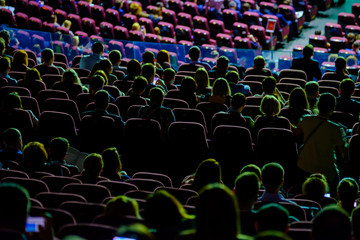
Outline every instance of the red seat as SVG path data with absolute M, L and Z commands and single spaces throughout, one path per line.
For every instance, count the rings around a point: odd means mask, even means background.
M 40 4 L 38 2 L 34 1 L 29 1 L 28 8 L 29 6 L 29 16 L 41 19 Z
M 338 53 L 340 49 L 344 49 L 348 47 L 347 46 L 348 40 L 344 37 L 331 37 L 330 40 L 330 52 L 333 53 Z
M 359 20 L 360 12 L 360 3 L 353 3 L 352 6 L 352 12 L 351 10 L 352 14 L 356 15 L 355 16 L 355 20 L 356 19 L 358 20 L 358 24 L 360 24 Z
M 176 40 L 179 41 L 184 40 L 189 41 L 193 41 L 192 31 L 190 27 L 181 25 L 177 25 L 175 29 L 176 36 Z
M 263 19 L 262 22 L 263 25 L 262 26 L 266 27 L 269 18 L 270 19 L 275 19 L 276 21 L 275 33 L 279 41 L 283 42 L 287 40 L 289 36 L 290 32 L 290 26 L 288 25 L 286 25 L 282 27 L 280 25 L 278 17 L 274 15 L 269 14 L 264 14 L 262 18 Z
M 226 29 L 231 30 L 233 29 L 233 23 L 237 22 L 238 20 L 238 16 L 236 11 L 232 9 L 225 9 L 221 12 L 223 13 L 223 18 L 224 24 Z
M 101 37 L 111 39 L 114 37 L 114 33 L 113 24 L 112 24 L 108 22 L 101 22 L 100 25 L 100 33 Z
M 233 25 L 233 33 L 235 37 L 238 36 L 243 37 L 241 38 L 246 38 L 248 35 L 248 25 L 244 23 L 236 22 L 234 22 Z
M 280 12 L 287 20 L 291 20 L 293 24 L 294 32 L 296 35 L 300 34 L 303 28 L 305 21 L 305 17 L 304 15 L 299 18 L 296 17 L 294 8 L 293 7 L 288 5 L 280 4 L 279 6 Z
M 334 36 L 338 37 L 342 37 L 343 35 L 343 33 L 342 28 L 340 24 L 332 23 L 326 23 L 325 26 L 325 34 L 327 41 L 330 41 L 330 38 Z
M 201 29 L 195 29 L 193 34 L 194 38 L 194 44 L 200 46 L 204 44 L 208 44 L 212 43 L 210 39 L 210 35 L 209 31 Z
M 360 34 L 360 26 L 354 25 L 347 25 L 345 28 L 345 33 L 353 32 L 355 35 Z
M 327 41 L 325 36 L 319 35 L 310 35 L 309 40 L 309 44 L 312 44 L 314 47 L 327 48 Z
M 124 24 L 123 26 L 128 29 L 132 29 L 132 27 L 133 23 L 138 22 L 137 17 L 134 15 L 127 13 L 125 15 L 124 13 L 122 20 Z
M 158 24 L 158 25 L 161 31 L 160 32 L 161 36 L 174 38 L 175 36 L 174 25 L 170 23 L 161 21 Z
M 204 17 L 200 16 L 194 16 L 193 19 L 194 29 L 202 29 L 208 31 L 209 31 L 208 19 Z
M 190 14 L 182 12 L 180 12 L 177 14 L 178 24 L 181 25 L 186 26 L 191 28 L 192 30 L 194 26 L 193 27 L 193 23 L 192 16 Z
M 170 0 L 168 1 L 169 9 L 179 13 L 179 12 L 183 12 L 184 11 L 181 0 Z
M 63 23 L 67 18 L 67 12 L 63 10 L 59 9 L 55 7 L 56 11 L 55 9 L 54 14 L 55 14 L 57 18 L 57 21 L 61 26 Z
M 127 40 L 129 39 L 129 35 L 128 30 L 126 27 L 119 26 L 115 26 L 114 29 L 114 38 L 116 39 L 123 40 Z
M 75 14 L 68 14 L 67 19 L 71 21 L 72 22 L 71 27 L 71 31 L 75 32 L 78 31 L 82 31 L 81 17 Z
M 343 31 L 345 31 L 345 27 L 348 25 L 357 25 L 355 15 L 351 13 L 342 12 L 338 14 L 338 21 L 337 23 L 341 25 Z
M 140 31 L 134 30 L 130 30 L 129 33 L 130 40 L 134 41 L 138 41 L 142 42 L 144 41 L 144 37 L 142 32 Z
M 217 46 L 219 47 L 223 47 L 223 46 L 227 47 L 232 48 L 234 47 L 234 43 L 233 43 L 231 35 L 223 33 L 218 33 L 216 36 Z
M 97 35 L 98 33 L 98 28 L 96 26 L 95 20 L 87 17 L 86 17 L 82 19 L 82 27 L 83 31 L 87 33 L 89 36 L 92 35 Z
M 37 31 L 41 31 L 42 29 L 42 23 L 41 19 L 34 17 L 30 17 L 29 22 L 29 29 Z
M 110 23 L 114 24 L 115 26 L 120 25 L 121 21 L 120 23 L 120 18 L 119 11 L 118 11 L 114 9 L 108 8 L 107 10 L 106 8 L 105 15 L 105 20 Z
M 167 22 L 173 24 L 174 26 L 178 24 L 177 21 L 176 15 L 175 11 L 167 9 L 163 9 L 162 12 L 163 19 L 162 20 L 163 22 Z
M 160 39 L 158 35 L 154 34 L 148 33 L 145 35 L 145 41 L 147 42 L 151 42 L 160 43 Z
M 12 13 L 9 9 L 3 8 L 1 8 L 0 11 L 0 24 L 8 25 L 10 27 L 14 27 L 15 23 L 15 19 Z
M 199 12 L 197 4 L 193 2 L 186 2 L 183 4 L 184 12 L 190 14 L 193 18 L 194 16 L 198 16 L 200 15 Z
M 91 6 L 91 15 L 92 17 L 95 21 L 97 26 L 99 26 L 101 22 L 105 21 L 105 14 L 104 7 L 98 5 L 95 5 Z
M 262 46 L 265 50 L 266 49 L 270 50 L 275 48 L 277 38 L 275 35 L 271 40 L 271 37 L 266 35 L 265 30 L 265 29 L 263 26 L 253 25 L 249 28 L 250 33 L 257 37 L 259 42 Z
M 219 33 L 229 33 L 229 31 L 227 30 L 225 30 L 224 22 L 219 20 L 212 19 L 209 23 L 210 31 L 210 38 L 212 39 L 216 39 L 216 35 Z
M 27 29 L 29 28 L 28 19 L 28 15 L 24 14 L 26 13 L 19 12 L 15 14 L 15 18 L 18 28 L 23 29 Z
M 146 33 L 150 33 L 150 34 L 154 32 L 153 27 L 153 23 L 149 18 L 141 17 L 138 21 L 140 25 L 144 25 L 146 29 Z
M 315 19 L 318 11 L 318 6 L 314 5 L 309 5 L 307 0 L 304 0 L 305 6 L 304 5 L 305 11 L 304 13 L 305 17 L 305 21 L 308 22 L 309 22 Z
M 273 9 L 275 6 L 275 4 L 271 2 L 267 2 L 263 1 L 259 3 L 260 11 L 261 13 L 266 14 L 271 14 L 273 13 Z
M 245 11 L 243 14 L 243 20 L 241 20 L 249 26 L 256 25 L 261 25 L 260 19 L 260 15 L 258 13 L 249 11 Z
M 91 10 L 90 3 L 85 1 L 78 1 L 77 5 L 79 13 L 79 14 L 82 18 L 86 17 L 89 18 L 93 17 L 91 15 Z

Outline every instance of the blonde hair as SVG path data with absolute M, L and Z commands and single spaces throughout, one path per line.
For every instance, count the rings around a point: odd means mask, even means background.
M 142 7 L 137 3 L 136 2 L 132 2 L 130 5 L 130 13 L 134 15 L 138 16 L 140 15 L 142 11 Z
M 212 95 L 215 96 L 230 96 L 231 92 L 230 87 L 226 79 L 222 78 L 217 78 L 219 79 L 216 79 L 213 85 L 212 90 Z
M 69 20 L 65 20 L 63 23 L 63 27 L 70 29 L 70 28 L 72 24 L 73 23 Z
M 70 68 L 66 70 L 65 71 L 62 76 L 61 82 L 65 83 L 66 84 L 77 84 L 81 85 L 81 82 L 76 71 Z
M 195 79 L 198 88 L 201 89 L 205 88 L 210 87 L 209 78 L 208 73 L 205 68 L 198 68 L 195 73 L 194 79 Z
M 260 107 L 260 111 L 267 116 L 275 116 L 279 114 L 281 108 L 281 104 L 280 103 L 276 97 L 271 95 L 265 95 L 262 99 Z
M 28 55 L 26 51 L 22 50 L 16 50 L 13 56 L 12 63 L 18 64 L 20 63 L 25 65 L 28 66 Z
M 141 29 L 140 24 L 138 22 L 134 22 L 132 25 L 132 29 L 130 30 L 135 30 L 140 31 Z

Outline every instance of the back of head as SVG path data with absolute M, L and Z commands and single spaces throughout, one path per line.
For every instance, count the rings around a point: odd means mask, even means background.
M 346 67 L 346 59 L 343 57 L 338 57 L 335 59 L 335 63 L 336 71 L 340 72 L 344 70 Z
M 105 81 L 103 77 L 99 75 L 95 75 L 91 77 L 89 83 L 90 90 L 94 92 L 94 93 L 98 91 L 99 90 L 103 89 L 104 85 L 105 85 Z
M 229 60 L 226 56 L 220 56 L 217 60 L 216 67 L 217 65 L 217 69 L 222 70 L 226 70 L 228 68 Z
M 88 173 L 93 176 L 99 176 L 102 170 L 104 163 L 103 165 L 103 160 L 101 155 L 96 153 L 92 153 L 86 157 L 83 164 L 84 170 Z
M 261 180 L 261 170 L 257 165 L 253 164 L 248 164 L 246 165 L 241 169 L 239 174 L 241 174 L 247 172 L 251 172 L 255 173 L 260 180 Z
M 255 202 L 257 199 L 258 192 L 260 187 L 260 181 L 258 177 L 255 173 L 251 172 L 246 172 L 241 174 L 236 178 L 235 183 L 235 194 L 239 202 L 249 203 L 250 202 Z
M 299 87 L 297 87 L 292 90 L 290 94 L 288 103 L 290 108 L 298 109 L 300 110 L 305 109 L 309 109 L 309 103 L 307 99 L 305 90 L 303 88 Z
M 319 92 L 319 84 L 315 81 L 310 81 L 305 84 L 305 89 L 304 87 L 307 97 L 310 98 L 314 98 L 318 96 Z
M 103 171 L 106 172 L 106 171 L 113 172 L 120 172 L 122 168 L 122 165 L 120 159 L 119 154 L 116 148 L 114 147 L 110 148 L 105 149 L 102 153 L 102 156 L 104 164 L 104 168 Z
M 229 188 L 222 184 L 214 183 L 206 186 L 200 191 L 196 206 L 196 232 L 200 239 L 235 239 L 240 232 L 240 225 L 238 205 L 234 195 Z
M 9 44 L 10 40 L 10 32 L 6 30 L 1 30 L 0 33 L 0 38 L 3 38 L 4 39 L 6 44 Z
M 118 65 L 120 63 L 121 59 L 122 55 L 121 57 L 121 52 L 118 50 L 112 50 L 109 54 L 109 60 L 111 61 L 112 65 Z
M 325 93 L 321 94 L 321 95 L 317 105 L 319 110 L 320 114 L 326 114 L 330 113 L 335 109 L 336 105 L 336 98 L 330 93 Z
M 43 62 L 48 63 L 54 60 L 54 54 L 53 50 L 49 48 L 45 48 L 41 53 L 41 60 L 42 58 Z
M 274 191 L 278 190 L 281 186 L 283 182 L 284 178 L 284 171 L 283 167 L 280 164 L 273 162 L 264 165 L 262 169 L 262 181 L 266 191 Z
M 277 116 L 279 113 L 281 109 L 281 105 L 280 103 L 275 96 L 269 95 L 265 95 L 262 99 L 260 106 L 260 111 L 266 116 Z
M 358 198 L 359 194 L 358 195 L 359 188 L 358 184 L 353 178 L 347 177 L 341 180 L 337 187 L 337 191 L 339 199 L 344 203 L 352 203 Z
M 9 110 L 18 108 L 19 109 L 23 109 L 22 104 L 20 96 L 17 92 L 12 92 L 5 95 L 5 96 L 2 100 L 2 109 Z
M 65 83 L 66 84 L 80 84 L 80 80 L 78 76 L 78 75 L 74 69 L 69 68 L 67 69 L 66 69 L 62 76 L 61 82 Z
M 230 96 L 231 92 L 230 87 L 226 79 L 224 78 L 217 78 L 214 83 L 212 89 L 212 95 L 217 96 Z
M 238 109 L 244 106 L 245 106 L 246 102 L 246 98 L 244 94 L 240 93 L 237 93 L 233 95 L 231 101 L 231 107 L 234 109 Z
M 22 136 L 20 131 L 18 129 L 14 128 L 9 128 L 5 130 L 3 134 L 4 144 L 5 142 L 6 146 L 14 146 L 20 142 L 21 143 Z
M 31 68 L 33 69 L 28 69 L 26 72 L 25 76 L 25 80 L 30 81 L 41 80 L 41 76 L 39 71 L 35 68 Z
M 100 42 L 99 41 L 95 42 L 92 46 L 92 49 L 91 49 L 94 54 L 98 54 L 100 55 L 102 54 L 104 50 L 104 45 Z
M 108 201 L 104 210 L 104 215 L 106 216 L 110 216 L 119 217 L 128 216 L 139 217 L 139 207 L 137 201 L 131 198 L 124 195 L 120 195 L 120 196 L 115 197 Z
M 10 69 L 11 65 L 11 60 L 7 57 L 4 57 L 0 58 L 0 73 L 4 73 Z
M 168 51 L 162 49 L 162 50 L 159 51 L 156 57 L 156 61 L 159 63 L 161 63 L 165 62 L 170 63 L 170 56 L 168 52 Z
M 162 89 L 158 87 L 153 87 L 155 88 L 151 88 L 149 94 L 150 101 L 151 105 L 152 105 L 156 104 L 154 105 L 162 104 L 165 95 Z
M 195 173 L 193 185 L 195 190 L 197 191 L 208 184 L 213 183 L 220 183 L 221 181 L 221 168 L 219 162 L 218 162 L 214 159 L 206 159 L 200 163 Z
M 25 168 L 31 171 L 39 171 L 43 165 L 44 165 L 48 158 L 48 155 L 43 144 L 39 142 L 30 142 L 25 145 L 25 146 L 23 150 L 23 159 L 25 166 Z
M 14 183 L 2 183 L 0 186 L 0 196 L 1 194 L 0 203 L 0 226 L 4 229 L 10 231 L 18 231 L 21 233 L 25 233 L 26 218 L 30 209 L 30 199 L 29 194 L 27 190 L 21 186 Z
M 229 83 L 233 83 L 235 84 L 239 82 L 239 76 L 238 72 L 234 71 L 229 71 L 225 74 L 225 78 Z
M 350 97 L 353 93 L 355 89 L 355 84 L 353 80 L 349 78 L 345 79 L 343 79 L 340 84 L 340 92 L 341 96 L 345 96 Z
M 144 77 L 149 81 L 155 74 L 155 65 L 154 67 L 153 63 L 146 63 L 142 66 L 141 71 L 141 73 L 143 77 Z
M 262 82 L 262 88 L 265 94 L 272 94 L 274 91 L 276 87 L 276 84 L 277 82 L 275 78 L 271 76 L 267 76 L 269 77 L 264 78 Z
M 196 91 L 197 85 L 193 77 L 187 76 L 182 79 L 181 84 L 180 91 L 188 93 L 194 93 Z
M 174 69 L 170 68 L 166 68 L 164 71 L 163 76 L 164 79 L 163 79 L 165 83 L 170 83 L 173 79 L 174 81 L 175 75 L 176 73 Z
M 22 50 L 16 50 L 14 53 L 12 61 L 14 65 L 15 64 L 20 65 L 18 64 L 23 64 L 27 66 L 28 66 L 28 55 L 26 51 Z
M 305 195 L 307 195 L 314 198 L 320 198 L 324 196 L 328 191 L 329 190 L 328 186 L 327 181 L 318 177 L 310 176 L 305 181 L 302 186 L 302 193 Z
M 95 101 L 95 107 L 96 109 L 100 109 L 104 110 L 107 109 L 110 100 L 109 93 L 105 90 L 100 90 L 95 93 L 94 103 Z
M 136 77 L 133 83 L 132 88 L 133 92 L 141 94 L 146 88 L 148 84 L 148 82 L 146 78 L 141 76 L 137 76 L 139 77 Z
M 135 59 L 133 59 L 129 61 L 127 65 L 127 70 L 129 74 L 129 75 L 133 76 L 137 76 L 141 74 L 141 66 L 139 62 Z
M 0 37 L 0 54 L 1 56 L 4 55 L 6 44 L 4 39 Z
M 303 53 L 304 58 L 310 59 L 313 54 L 313 45 L 310 44 L 306 45 L 303 49 L 302 53 Z
M 143 53 L 142 58 L 143 59 L 143 63 L 152 63 L 153 65 L 155 58 L 155 56 L 153 52 L 147 51 Z
M 135 224 L 125 225 L 121 226 L 118 231 L 117 236 L 120 236 L 126 238 L 134 238 L 138 240 L 154 240 L 156 239 L 152 232 L 150 232 L 148 228 L 144 225 L 139 223 L 133 223 Z
M 194 78 L 198 89 L 203 89 L 209 87 L 210 87 L 208 72 L 207 73 L 206 69 L 201 67 L 196 70 Z
M 69 142 L 66 138 L 60 137 L 56 137 L 51 140 L 49 146 L 49 150 L 50 156 L 52 160 L 60 160 L 64 159 L 66 155 L 70 145 L 69 146 Z
M 351 224 L 347 212 L 343 209 L 335 205 L 331 205 L 325 207 L 317 214 L 313 220 L 313 227 L 312 231 L 314 240 L 340 240 L 338 239 L 347 240 L 351 240 Z
M 274 230 L 283 232 L 287 232 L 288 228 L 289 220 L 289 212 L 282 206 L 276 203 L 271 203 L 263 206 L 257 211 L 256 218 L 258 231 L 260 232 L 268 230 Z
M 257 69 L 261 69 L 265 67 L 265 58 L 263 56 L 259 55 L 255 57 L 254 60 L 254 67 Z
M 200 56 L 200 48 L 196 46 L 192 46 L 189 50 L 189 56 L 192 61 L 196 61 L 199 60 Z
M 100 60 L 98 63 L 98 69 L 96 70 L 103 70 L 106 74 L 110 74 L 112 71 L 112 64 L 110 60 L 108 59 L 102 59 L 104 60 Z

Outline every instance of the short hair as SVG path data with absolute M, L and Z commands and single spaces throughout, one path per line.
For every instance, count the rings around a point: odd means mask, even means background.
M 155 73 L 155 66 L 151 63 L 145 63 L 142 67 L 141 72 L 143 77 L 145 77 L 148 81 Z
M 309 44 L 305 46 L 302 51 L 304 58 L 310 58 L 313 54 L 313 45 Z
M 141 69 L 141 65 L 136 59 L 132 59 L 128 62 L 127 66 L 127 70 L 129 74 L 129 75 L 136 76 L 140 75 L 141 73 L 142 67 Z
M 106 216 L 123 217 L 128 216 L 139 217 L 139 207 L 137 201 L 131 198 L 124 195 L 120 195 L 109 200 L 106 204 L 104 211 L 104 215 Z M 104 168 L 106 165 L 105 163 Z
M 200 58 L 200 48 L 197 46 L 192 46 L 189 50 L 189 56 L 191 60 L 196 61 Z
M 44 165 L 48 158 L 48 155 L 43 144 L 35 141 L 36 142 L 30 142 L 26 144 L 23 150 L 23 160 L 25 165 L 27 169 L 33 171 L 37 171 Z
M 254 67 L 257 68 L 263 68 L 265 64 L 265 58 L 263 56 L 259 55 L 255 57 L 254 60 Z
M 239 73 L 236 71 L 230 70 L 232 71 L 228 71 L 225 75 L 225 79 L 230 83 L 234 83 L 235 85 L 238 81 L 239 83 Z
M 134 80 L 133 85 L 132 83 L 132 88 L 133 92 L 137 92 L 138 93 L 145 90 L 148 84 L 148 82 L 146 78 L 142 76 L 137 76 Z
M 4 39 L 0 37 L 0 55 L 3 55 L 6 49 L 5 46 L 6 48 L 6 44 Z
M 68 140 L 66 138 L 60 137 L 54 137 L 50 142 L 49 147 L 49 151 L 52 158 L 52 159 L 59 160 L 66 156 L 68 150 L 70 145 Z
M 183 92 L 194 93 L 196 91 L 197 87 L 197 85 L 193 77 L 187 76 L 182 79 L 181 84 L 180 91 Z
M 121 57 L 121 52 L 118 50 L 112 50 L 109 54 L 109 59 L 113 65 L 118 64 L 121 59 L 122 55 Z
M 104 50 L 104 46 L 101 42 L 97 41 L 92 45 L 91 51 L 92 50 L 93 53 L 97 54 L 101 54 Z
M 61 81 L 62 82 L 65 84 L 81 84 L 80 77 L 79 79 L 77 72 L 73 69 L 69 68 L 67 69 L 66 69 L 62 76 Z
M 1 194 L 0 203 L 0 224 L 2 227 L 11 226 L 11 227 L 23 225 L 25 231 L 26 218 L 30 210 L 30 197 L 28 191 L 23 187 L 15 183 L 7 183 L 5 182 L 0 185 L 0 196 Z
M 217 60 L 216 66 L 218 67 L 216 68 L 222 69 L 226 69 L 228 68 L 229 60 L 226 56 L 220 56 Z
M 248 164 L 246 165 L 241 169 L 239 174 L 241 174 L 247 172 L 251 172 L 255 173 L 258 177 L 260 180 L 261 178 L 261 171 L 260 167 L 256 166 L 258 165 L 252 164 Z
M 276 87 L 277 82 L 275 78 L 271 76 L 267 76 L 269 77 L 265 77 L 262 82 L 262 88 L 265 94 L 272 94 Z
M 305 84 L 305 91 L 307 95 L 307 97 L 316 97 L 319 91 L 319 84 L 315 81 L 310 81 Z
M 90 153 L 85 159 L 83 164 L 84 170 L 95 175 L 99 176 L 102 170 L 104 163 L 103 165 L 103 160 L 101 155 L 96 153 Z
M 351 96 L 353 93 L 355 89 L 355 84 L 353 80 L 349 78 L 345 79 L 343 79 L 340 83 L 339 87 L 341 92 L 340 94 L 344 96 Z
M 255 201 L 257 197 L 260 186 L 260 181 L 258 176 L 253 172 L 244 172 L 237 177 L 235 181 L 235 195 L 236 195 L 239 202 L 246 202 Z
M 28 81 L 42 80 L 39 70 L 35 68 L 31 68 L 26 71 L 25 77 L 24 79 Z
M 6 71 L 11 67 L 11 60 L 7 57 L 4 57 L 0 58 L 0 72 L 4 73 Z
M 12 62 L 16 64 L 23 64 L 27 66 L 28 66 L 28 55 L 26 51 L 22 50 L 16 50 L 13 55 L 13 57 Z
M 260 108 L 261 113 L 262 113 L 267 116 L 275 116 L 279 114 L 281 109 L 281 105 L 277 98 L 275 96 L 271 95 L 264 95 L 261 101 Z
M 116 148 L 115 147 L 111 147 L 104 150 L 101 154 L 103 158 L 104 166 L 104 171 L 119 172 L 122 170 L 122 165 L 119 154 Z
M 337 57 L 335 60 L 335 64 L 336 70 L 343 70 L 346 66 L 346 59 L 343 57 Z
M 153 87 L 155 88 L 151 88 L 149 92 L 150 103 L 153 104 L 162 103 L 163 100 L 165 95 L 162 89 L 158 87 Z
M 23 109 L 22 104 L 21 98 L 19 94 L 16 92 L 13 92 L 6 94 L 4 98 L 3 96 L 2 103 L 2 109 L 11 109 L 18 108 Z
M 340 201 L 345 202 L 353 202 L 358 198 L 359 194 L 358 195 L 359 188 L 358 184 L 353 178 L 347 177 L 341 180 L 338 185 L 337 188 L 338 198 L 339 196 Z
M 144 63 L 152 63 L 152 64 L 154 63 L 155 55 L 153 52 L 149 51 L 145 51 L 142 56 L 143 62 Z
M 170 56 L 168 51 L 163 49 L 159 51 L 156 57 L 157 62 L 159 63 L 166 62 L 170 63 Z
M 164 71 L 163 76 L 164 79 L 163 79 L 165 83 L 168 83 L 174 79 L 176 73 L 174 69 L 170 68 L 166 68 Z
M 329 112 L 334 110 L 336 106 L 336 98 L 330 93 L 322 93 L 320 97 L 317 106 L 318 108 L 320 113 L 329 113 Z
M 279 164 L 274 162 L 272 162 L 264 165 L 262 169 L 262 181 L 265 188 L 265 189 L 274 190 L 275 190 L 280 187 L 284 179 L 284 171 L 283 167 Z
M 325 193 L 326 193 L 329 191 L 329 187 L 325 177 L 325 179 L 313 176 L 309 176 L 304 182 L 302 186 L 302 192 L 305 196 L 306 195 L 317 197 L 323 197 Z
M 98 75 L 95 75 L 91 77 L 89 81 L 89 85 L 90 89 L 95 91 L 103 89 L 103 88 L 105 84 L 105 80 L 102 76 Z
M 0 30 L 0 38 L 3 38 L 4 39 L 6 44 L 8 44 L 10 41 L 10 32 L 6 30 L 2 30 L 1 32 Z
M 212 95 L 220 96 L 224 95 L 225 96 L 230 96 L 231 94 L 230 86 L 225 78 L 217 78 L 213 84 L 212 91 Z
M 314 240 L 336 240 L 340 239 L 345 240 L 351 240 L 351 225 L 348 213 L 340 207 L 335 205 L 329 205 L 320 210 L 312 221 L 313 223 L 312 231 Z
M 46 62 L 48 62 L 52 60 L 53 58 L 54 60 L 54 52 L 53 50 L 49 48 L 45 48 L 41 53 L 41 58 Z
M 17 144 L 18 141 L 21 140 L 22 136 L 20 131 L 18 129 L 14 128 L 9 128 L 5 130 L 3 134 L 4 143 L 7 145 L 13 145 Z
M 110 99 L 109 93 L 105 90 L 100 90 L 95 93 L 94 101 L 95 103 L 95 107 L 99 109 L 106 109 L 109 103 Z
M 289 213 L 287 209 L 279 204 L 275 203 L 269 203 L 259 208 L 256 215 L 256 219 L 258 228 L 259 233 L 260 232 L 268 230 L 275 230 L 283 232 L 286 232 L 289 222 Z M 274 216 L 276 216 L 276 221 L 274 221 Z
M 231 105 L 233 109 L 238 109 L 246 104 L 246 96 L 244 94 L 240 93 L 237 93 L 233 95 L 231 101 Z

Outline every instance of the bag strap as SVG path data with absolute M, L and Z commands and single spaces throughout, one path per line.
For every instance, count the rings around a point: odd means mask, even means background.
M 303 146 L 307 143 L 310 138 L 319 128 L 323 123 L 327 121 L 327 119 L 325 119 L 319 123 L 312 131 L 308 136 L 303 143 Z

